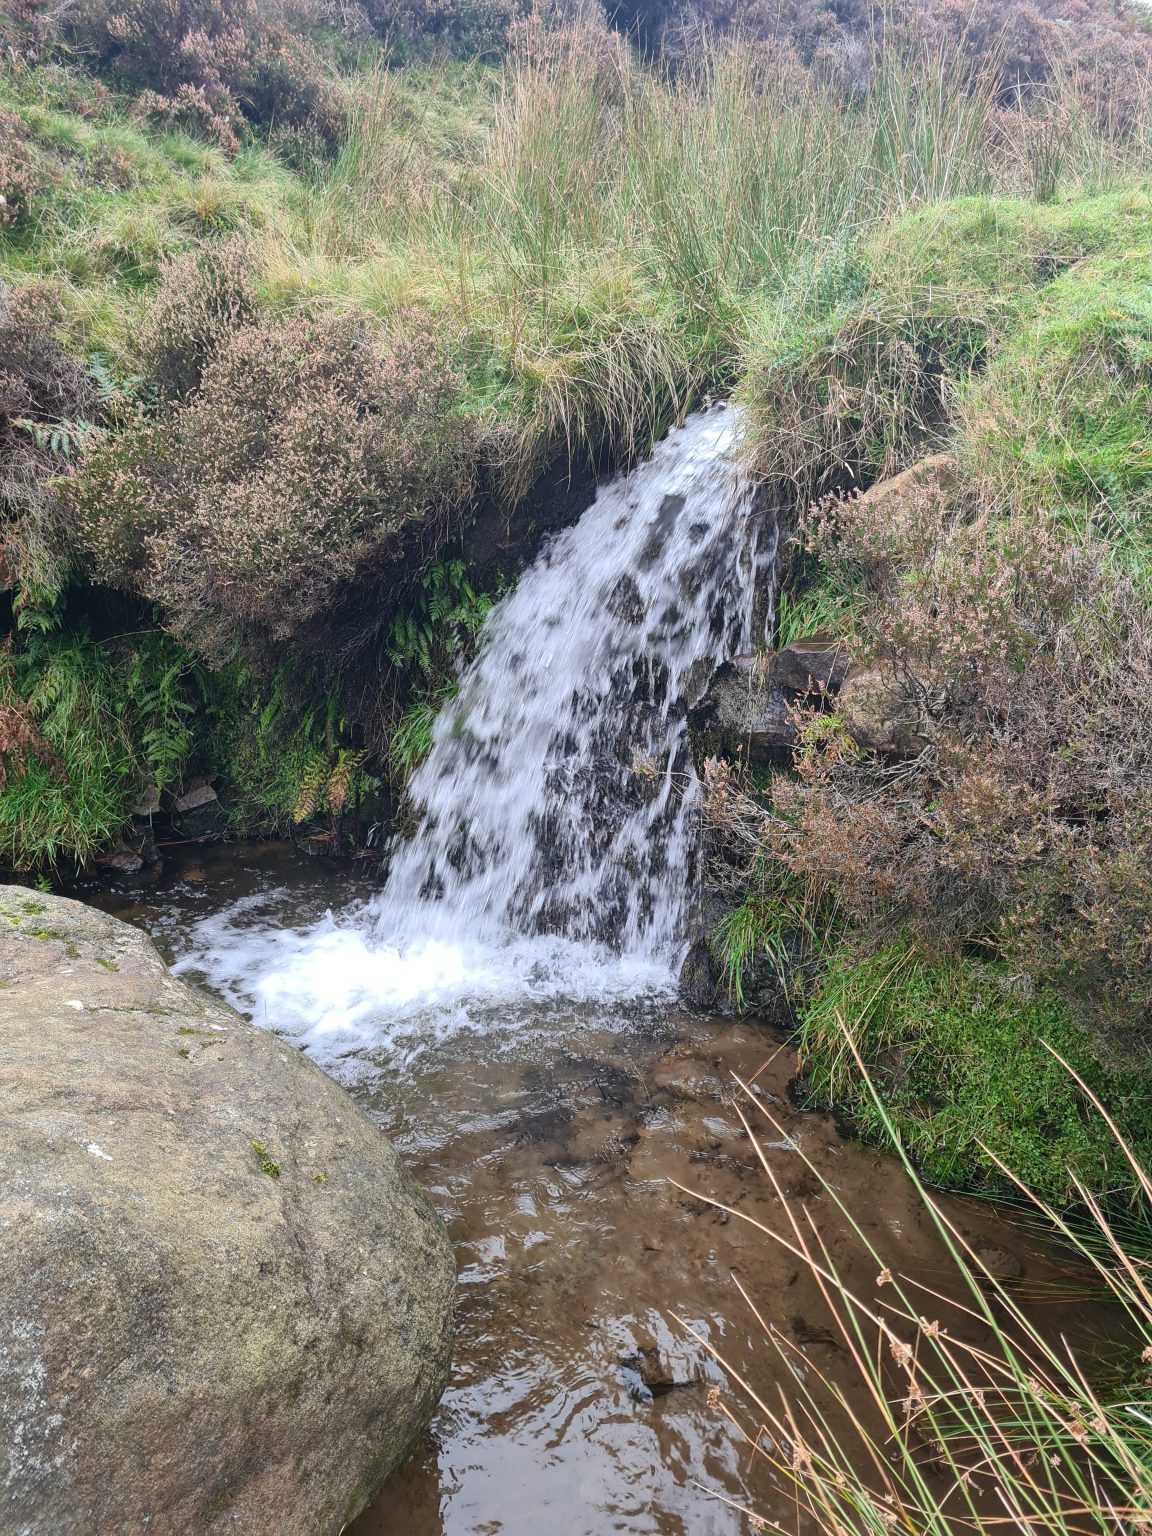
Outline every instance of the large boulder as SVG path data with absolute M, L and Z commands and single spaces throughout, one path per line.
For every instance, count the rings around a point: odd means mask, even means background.
M 147 1530 L 153 1536 L 230 1532 L 251 1536 L 335 1536 L 408 1453 L 446 1384 L 451 1345 L 455 1275 L 451 1249 L 436 1213 L 376 1127 L 330 1079 L 296 1050 L 170 976 L 145 934 L 76 902 L 0 886 L 0 1409 L 7 1452 L 0 1498 L 0 1530 L 21 1536 L 63 1536 Z

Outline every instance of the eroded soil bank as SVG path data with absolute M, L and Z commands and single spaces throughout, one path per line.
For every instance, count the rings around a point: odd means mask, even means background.
M 736 1079 L 755 1084 L 762 1105 L 762 1146 L 790 1208 L 811 1214 L 841 1271 L 864 1295 L 876 1296 L 876 1268 L 804 1159 L 828 1180 L 890 1266 L 934 1290 L 957 1294 L 957 1280 L 915 1191 L 895 1161 L 840 1137 L 831 1119 L 792 1109 L 786 1094 L 794 1058 L 778 1036 L 756 1022 L 696 1018 L 670 1005 L 550 1010 L 515 1023 L 494 1016 L 409 1048 L 405 1060 L 359 1051 L 336 1063 L 338 1076 L 391 1138 L 450 1226 L 460 1273 L 460 1321 L 452 1381 L 422 1448 L 354 1528 L 358 1536 L 600 1536 L 734 1536 L 749 1524 L 724 1498 L 794 1526 L 787 1494 L 708 1398 L 713 1387 L 737 1410 L 742 1402 L 692 1328 L 763 1394 L 787 1390 L 793 1367 L 849 1382 L 846 1353 L 834 1335 L 818 1287 L 800 1262 L 741 1216 L 783 1235 L 788 1219 L 735 1112 Z M 195 953 L 213 913 L 238 910 L 253 923 L 299 924 L 357 900 L 356 881 L 274 844 L 182 851 L 150 889 L 79 892 L 151 932 L 170 961 Z M 962 1231 L 1044 1308 L 1054 1330 L 1092 1335 L 1106 1350 L 1111 1320 L 1079 1297 L 1057 1258 L 987 1205 L 949 1200 L 947 1207 Z M 735 1277 L 795 1365 L 789 1367 L 740 1294 Z

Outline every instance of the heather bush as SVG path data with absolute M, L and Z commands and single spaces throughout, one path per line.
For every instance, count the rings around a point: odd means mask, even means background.
M 142 117 L 208 134 L 227 150 L 235 151 L 247 123 L 309 125 L 334 142 L 342 124 L 342 104 L 329 64 L 309 33 L 325 18 L 322 10 L 257 0 L 80 0 L 63 13 L 62 24 L 69 40 L 115 83 L 139 93 L 138 109 Z
M 782 922 L 791 934 L 790 963 L 811 962 L 793 993 L 817 1097 L 874 1121 L 836 1018 L 866 1018 L 857 1043 L 912 1154 L 932 1177 L 951 1183 L 996 1177 L 995 1157 L 1008 1161 L 1057 1201 L 1066 1163 L 1096 1188 L 1109 1187 L 1105 1169 L 1092 1170 L 1073 1147 L 1077 1099 L 1064 1079 L 1065 1108 L 1055 1106 L 1050 1059 L 1035 1054 L 1037 1035 L 1071 1053 L 1118 1108 L 1143 1102 L 1152 1015 L 1152 741 L 1144 703 L 1152 686 L 1152 615 L 1145 597 L 1100 538 L 1071 540 L 1063 517 L 1001 508 L 930 480 L 896 496 L 828 499 L 806 519 L 803 535 L 828 591 L 850 597 L 838 610 L 855 661 L 841 699 L 802 711 L 794 768 L 758 793 L 725 769 L 710 775 L 709 811 L 718 885 L 752 894 L 760 919 L 744 956 L 772 950 Z M 815 936 L 810 913 L 831 914 Z M 1121 1093 L 1119 1068 L 1133 1075 Z
M 430 550 L 442 539 L 449 509 L 459 505 L 467 486 L 460 439 L 451 414 L 457 384 L 440 342 L 416 317 L 391 340 L 373 334 L 358 316 L 267 314 L 228 333 L 204 367 L 198 392 L 99 446 L 76 480 L 73 497 L 91 560 L 104 580 L 132 586 L 163 604 L 172 628 L 205 655 L 222 661 L 242 641 L 252 651 L 302 637 L 339 588 L 359 570 L 411 559 L 425 539 Z
M 71 556 L 64 506 L 54 482 L 73 443 L 84 432 L 86 419 L 95 412 L 96 394 L 92 379 L 82 365 L 56 340 L 53 329 L 54 310 L 50 295 L 35 285 L 11 291 L 0 280 L 0 590 L 20 589 L 16 607 L 50 598 L 65 583 Z
M 461 57 L 500 57 L 508 46 L 510 27 L 527 8 L 520 0 L 361 0 L 360 7 L 373 30 L 392 47 L 408 52 L 425 51 L 431 46 Z
M 0 110 L 0 237 L 27 224 L 32 212 L 38 190 L 39 178 L 29 148 L 23 124 L 15 114 Z
M 1152 74 L 1152 28 L 1140 7 L 1117 5 L 1110 0 L 944 0 L 930 4 L 920 0 L 693 0 L 670 4 L 657 0 L 619 0 L 605 7 L 615 23 L 645 43 L 674 57 L 689 56 L 702 40 L 731 32 L 794 56 L 850 98 L 860 98 L 876 86 L 878 58 L 886 51 L 926 46 L 947 51 L 958 77 L 987 78 L 1004 106 L 1028 105 L 1035 93 L 1054 82 L 1073 83 L 1102 111 L 1099 121 L 1113 128 L 1133 129 Z
M 34 62 L 38 57 L 47 35 L 46 0 L 8 0 L 0 12 L 0 58 L 9 64 L 24 65 Z
M 1136 871 L 1151 866 L 1152 733 L 1142 727 L 1140 702 L 1152 685 L 1152 621 L 1144 595 L 1115 566 L 1104 543 L 1071 543 L 1058 517 L 1000 515 L 985 506 L 957 509 L 943 489 L 929 487 L 910 492 L 901 507 L 848 500 L 823 508 L 809 534 L 833 582 L 856 591 L 851 641 L 861 669 L 873 664 L 887 718 L 905 721 L 916 755 L 860 749 L 828 752 L 818 734 L 802 751 L 797 778 L 779 784 L 772 798 L 787 864 L 827 882 L 854 928 L 885 934 L 909 926 L 927 945 L 984 942 L 1022 965 L 1148 1018 L 1152 1009 L 1152 951 L 1147 920 L 1152 907 L 1152 878 Z M 860 728 L 845 704 L 847 734 Z
M 258 310 L 251 253 L 244 240 L 235 239 L 221 246 L 203 246 L 169 260 L 163 268 L 158 288 L 139 333 L 138 354 L 145 379 L 164 401 L 185 400 L 199 389 L 204 369 L 230 334 L 255 320 Z
M 782 954 L 817 1097 L 850 1108 L 866 1128 L 889 1114 L 924 1169 L 943 1181 L 997 1180 L 996 1155 L 1019 1165 L 1056 1200 L 1065 1161 L 1098 1190 L 1113 1174 L 1075 1157 L 1076 1094 L 1058 1093 L 1034 1040 L 1059 1044 L 1123 1112 L 1139 1104 L 1152 1062 L 1152 734 L 1144 724 L 1152 674 L 1147 441 L 1147 200 L 1139 193 L 1047 204 L 966 201 L 905 217 L 862 247 L 857 291 L 830 316 L 769 337 L 748 381 L 752 458 L 769 478 L 788 477 L 800 499 L 907 467 L 927 450 L 949 449 L 937 468 L 873 495 L 836 490 L 801 512 L 780 607 L 789 637 L 827 624 L 846 639 L 854 663 L 840 696 L 798 708 L 793 769 L 758 789 L 724 764 L 708 775 L 713 880 L 746 917 L 731 962 L 742 967 Z M 857 1042 L 882 1096 L 870 1101 L 836 1020 L 868 1015 Z

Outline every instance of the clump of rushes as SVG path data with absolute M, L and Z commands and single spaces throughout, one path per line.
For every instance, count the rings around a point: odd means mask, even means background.
M 834 1382 L 817 1371 L 776 1330 L 763 1329 L 780 1356 L 787 1388 L 774 1400 L 740 1380 L 748 1411 L 714 1400 L 748 1442 L 751 1455 L 768 1460 L 796 1506 L 797 1518 L 827 1536 L 958 1536 L 1010 1530 L 1047 1536 L 1134 1536 L 1147 1530 L 1152 1497 L 1152 1290 L 1147 1279 L 1147 1219 L 1119 1218 L 1081 1184 L 1075 1219 L 1037 1196 L 1004 1165 L 1002 1172 L 1045 1230 L 1076 1254 L 1090 1291 L 1113 1307 L 1126 1353 L 1126 1369 L 1102 1365 L 1096 1348 L 1049 1336 L 1027 1299 L 995 1273 L 921 1183 L 916 1188 L 948 1253 L 958 1303 L 924 1281 L 888 1268 L 832 1185 L 822 1180 L 823 1207 L 852 1233 L 875 1264 L 876 1291 L 862 1295 L 845 1283 L 809 1209 L 788 1200 L 778 1182 L 758 1128 L 763 1118 L 782 1136 L 769 1111 L 748 1092 L 738 1110 L 777 1197 L 783 1230 L 771 1229 L 736 1209 L 730 1212 L 785 1248 L 815 1276 L 826 1299 L 846 1370 Z M 1129 1173 L 1144 1214 L 1152 1200 L 1152 1179 L 1097 1097 L 1066 1063 L 1056 1063 L 1080 1092 Z M 757 1528 L 788 1533 L 795 1526 L 761 1518 Z M 891 1144 L 903 1158 L 896 1126 L 888 1122 Z M 872 1089 L 877 1116 L 885 1114 L 880 1094 Z M 841 1021 L 849 1053 L 853 1032 Z M 702 1336 L 699 1341 L 724 1364 L 722 1357 Z

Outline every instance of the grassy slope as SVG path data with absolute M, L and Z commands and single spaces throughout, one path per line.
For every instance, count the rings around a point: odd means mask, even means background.
M 1142 187 L 1132 185 L 1044 205 L 1022 200 L 975 198 L 924 209 L 885 226 L 862 245 L 855 292 L 801 333 L 789 350 L 757 359 L 743 386 L 764 468 L 792 443 L 794 478 L 808 490 L 835 482 L 846 458 L 863 480 L 902 468 L 920 453 L 946 445 L 957 455 L 962 486 L 1005 515 L 1056 513 L 1072 541 L 1094 541 L 1145 587 L 1152 579 L 1148 421 L 1152 418 L 1149 312 L 1152 200 Z M 1040 1041 L 1060 1049 L 1100 1092 L 1141 1157 L 1152 1156 L 1146 1065 L 1102 1049 L 1076 1002 L 993 964 L 898 943 L 873 953 L 850 933 L 824 934 L 818 981 L 801 1007 L 801 1043 L 816 1097 L 839 1105 L 882 1142 L 893 1126 L 929 1176 L 943 1183 L 1001 1182 L 988 1152 L 1057 1202 L 1070 1196 L 1069 1167 L 1095 1189 L 1132 1180 L 1112 1141 Z M 785 619 L 795 632 L 828 623 L 850 636 L 858 598 L 807 566 L 808 590 L 786 595 Z M 771 954 L 781 920 L 796 921 L 758 897 L 759 925 L 727 925 L 742 941 L 723 958 L 737 969 L 760 944 Z M 840 1022 L 851 1019 L 864 1062 L 876 1075 L 886 1107 L 882 1111 L 862 1079 Z M 944 376 L 924 393 L 924 369 Z
M 726 389 L 740 377 L 751 343 L 839 286 L 856 232 L 891 208 L 989 182 L 988 95 L 951 89 L 941 60 L 887 61 L 874 99 L 850 114 L 832 93 L 739 50 L 718 51 L 670 83 L 637 64 L 620 39 L 597 31 L 548 36 L 501 72 L 478 64 L 368 70 L 357 79 L 351 131 L 335 158 L 293 167 L 253 142 L 234 159 L 184 136 L 150 132 L 133 121 L 130 101 L 56 67 L 0 77 L 0 111 L 15 115 L 28 146 L 32 187 L 27 217 L 0 232 L 0 279 L 44 286 L 58 302 L 60 338 L 128 393 L 149 394 L 134 348 L 140 322 L 166 258 L 240 235 L 254 250 L 263 305 L 353 308 L 387 335 L 420 314 L 454 358 L 460 383 L 456 411 L 486 475 L 514 498 L 544 463 L 583 444 L 628 458 L 708 389 Z M 28 775 L 0 797 L 0 859 L 22 866 L 98 850 L 142 779 L 180 776 L 181 721 L 193 720 L 185 765 L 241 774 L 244 823 L 283 823 L 343 707 L 330 679 L 309 708 L 312 724 L 290 747 L 276 713 L 277 680 L 208 679 L 190 655 L 168 680 L 161 728 L 147 728 L 134 701 L 88 642 L 90 598 L 74 585 L 55 659 L 31 647 L 15 657 L 14 687 L 43 701 L 42 667 L 88 657 L 73 711 L 33 704 L 44 731 L 69 768 L 68 785 L 45 801 Z M 121 722 L 124 752 L 80 794 L 86 695 L 96 690 Z M 204 722 L 239 716 L 261 728 L 241 749 Z M 275 756 L 294 770 L 254 776 L 245 765 Z

